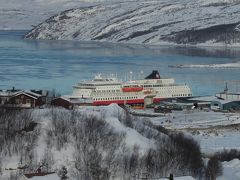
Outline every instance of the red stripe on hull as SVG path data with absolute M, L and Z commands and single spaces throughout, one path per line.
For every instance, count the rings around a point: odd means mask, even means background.
M 119 100 L 103 101 L 94 101 L 93 104 L 94 106 L 105 105 L 109 105 L 113 103 L 120 104 L 118 105 L 127 104 L 144 104 L 144 99 L 132 99 L 128 100 Z M 155 98 L 154 97 L 153 102 L 156 103 L 160 102 L 161 99 L 159 98 Z

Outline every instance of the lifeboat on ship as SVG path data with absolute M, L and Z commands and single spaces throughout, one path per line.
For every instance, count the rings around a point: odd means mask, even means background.
M 123 87 L 122 90 L 124 92 L 139 92 L 143 90 L 143 87 Z

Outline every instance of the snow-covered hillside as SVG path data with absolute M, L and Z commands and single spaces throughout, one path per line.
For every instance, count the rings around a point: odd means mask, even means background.
M 6 180 L 10 177 L 18 177 L 23 173 L 33 173 L 41 165 L 43 172 L 59 172 L 62 166 L 66 167 L 68 171 L 68 175 L 72 180 L 79 179 L 84 180 L 93 179 L 131 179 L 137 175 L 141 177 L 143 172 L 152 177 L 164 177 L 168 176 L 170 172 L 178 176 L 187 175 L 198 176 L 196 169 L 204 168 L 203 162 L 198 144 L 191 138 L 175 133 L 169 133 L 159 126 L 156 126 L 144 118 L 134 118 L 128 114 L 116 104 L 104 107 L 90 107 L 72 111 L 64 109 L 51 108 L 16 111 L 12 110 L 8 111 L 2 110 L 0 113 L 0 123 L 1 127 L 5 127 L 0 132 L 0 180 Z
M 65 166 L 68 171 L 68 175 L 72 180 L 79 179 L 83 180 L 90 179 L 96 174 L 99 176 L 108 174 L 110 178 L 95 178 L 98 179 L 134 179 L 131 177 L 142 177 L 147 174 L 154 179 L 165 177 L 172 173 L 176 176 L 189 175 L 194 176 L 195 178 L 208 176 L 207 172 L 211 170 L 206 164 L 207 160 L 206 157 L 212 156 L 215 152 L 224 152 L 221 156 L 217 156 L 223 163 L 223 174 L 219 176 L 219 180 L 231 179 L 232 180 L 238 180 L 239 176 L 240 161 L 236 159 L 240 157 L 239 145 L 239 113 L 234 113 L 206 112 L 198 110 L 178 112 L 174 112 L 163 117 L 158 117 L 152 118 L 132 116 L 114 103 L 108 106 L 90 107 L 82 107 L 81 109 L 69 110 L 58 108 L 49 108 L 17 111 L 11 110 L 9 111 L 1 110 L 0 115 L 0 123 L 1 127 L 5 127 L 0 132 L 0 180 L 7 180 L 10 178 L 18 177 L 23 173 L 30 173 L 35 172 L 40 165 L 43 171 L 52 171 L 60 173 L 62 167 Z M 182 131 L 185 135 L 177 132 Z M 152 110 L 148 109 L 147 113 Z M 224 151 L 228 149 L 232 151 Z
M 47 18 L 56 14 L 66 9 L 72 8 L 75 7 L 84 6 L 89 4 L 89 2 L 96 2 L 99 0 L 43 0 L 20 0 L 22 1 L 16 0 L 0 0 L 0 29 L 2 30 L 15 29 L 33 29 L 31 28 Z
M 51 16 L 52 16 L 64 10 L 72 8 L 81 7 L 97 4 L 101 2 L 102 3 L 110 1 L 120 1 L 118 0 L 20 0 L 22 1 L 16 0 L 0 0 L 0 30 L 7 30 L 11 29 L 18 30 L 32 29 L 32 27 L 38 24 Z
M 138 1 L 122 2 L 102 3 L 88 7 L 83 7 L 64 11 L 48 19 L 39 25 L 26 35 L 26 38 L 39 39 L 79 40 L 91 40 L 117 42 L 132 43 L 157 44 L 192 44 L 209 45 L 213 44 L 220 45 L 232 45 L 236 46 L 240 45 L 240 25 L 239 21 L 240 15 L 240 2 L 236 0 L 214 0 L 210 1 L 204 0 L 198 0 L 194 1 L 190 0 L 159 0 L 157 1 Z

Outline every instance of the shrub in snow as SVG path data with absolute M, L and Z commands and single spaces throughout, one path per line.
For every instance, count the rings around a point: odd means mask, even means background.
M 227 150 L 225 149 L 224 151 L 216 153 L 214 156 L 220 161 L 222 162 L 225 161 L 230 161 L 237 158 L 238 159 L 240 159 L 240 151 L 235 149 Z
M 196 175 L 200 172 L 198 171 L 204 168 L 204 167 L 199 144 L 192 138 L 186 137 L 181 133 L 177 133 L 179 134 L 171 134 L 170 137 L 173 142 L 173 144 L 177 150 L 175 153 L 178 157 L 179 155 L 179 162 L 183 162 L 184 167 L 185 166 L 188 166 L 190 171 L 193 172 L 193 175 Z
M 213 157 L 212 156 L 208 162 L 207 166 L 206 175 L 207 179 L 216 180 L 217 176 L 218 176 L 222 175 L 223 171 L 222 165 L 220 161 L 214 156 Z
M 68 174 L 67 168 L 64 166 L 63 165 L 58 174 L 60 176 L 61 180 L 67 180 L 68 178 L 67 174 Z
M 84 179 L 90 179 L 94 180 L 101 179 L 108 179 L 115 174 L 119 167 L 119 161 L 122 155 L 119 153 L 119 149 L 123 144 L 124 134 L 114 132 L 105 121 L 94 116 L 79 120 L 75 127 L 76 129 L 76 136 L 74 137 L 76 142 L 75 147 L 75 152 L 74 156 L 75 162 L 75 167 L 78 171 L 78 176 Z

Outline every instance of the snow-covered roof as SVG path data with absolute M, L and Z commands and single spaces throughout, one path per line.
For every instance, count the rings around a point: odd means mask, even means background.
M 237 102 L 237 100 L 226 100 L 218 99 L 212 102 L 218 102 L 222 104 L 225 104 L 233 102 Z
M 208 102 L 213 101 L 218 101 L 219 99 L 215 96 L 199 96 L 201 97 L 197 97 L 189 98 L 189 100 L 202 101 L 210 101 Z
M 27 90 L 23 91 L 28 94 L 30 94 L 37 97 L 40 97 L 43 96 L 37 93 L 35 93 L 31 91 Z
M 85 103 L 92 103 L 93 102 L 91 98 L 83 98 L 68 96 L 62 96 L 54 99 L 59 99 L 59 98 L 69 102 L 70 103 L 76 104 Z
M 23 94 L 27 96 L 31 97 L 35 99 L 39 99 L 37 98 L 41 97 L 41 95 L 30 91 L 20 91 L 16 92 L 11 95 L 16 96 Z
M 55 173 L 50 174 L 40 173 L 34 173 L 32 174 L 24 174 L 23 177 L 27 180 L 60 180 L 60 177 Z

